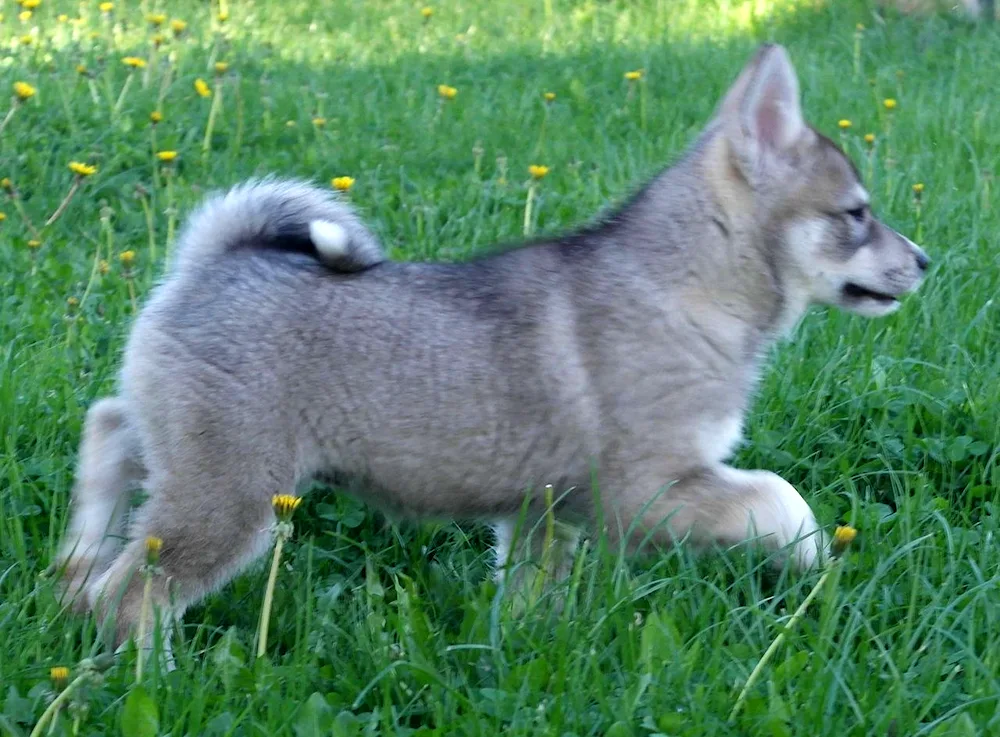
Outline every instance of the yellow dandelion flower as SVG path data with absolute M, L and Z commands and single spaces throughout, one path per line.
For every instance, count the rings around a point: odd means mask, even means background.
M 433 8 L 429 6 L 426 6 L 421 9 L 420 13 L 423 18 L 428 19 L 433 16 Z
M 113 9 L 115 5 L 111 2 L 103 2 L 98 5 L 100 11 L 103 13 L 110 13 Z
M 229 67 L 229 63 L 220 61 L 214 64 L 214 69 L 217 74 L 222 74 L 226 72 Z
M 302 499 L 301 497 L 289 494 L 281 494 L 272 496 L 272 506 L 277 516 L 283 521 L 287 521 L 298 507 L 301 503 Z
M 69 668 L 64 666 L 55 666 L 50 669 L 50 678 L 57 689 L 62 690 L 68 681 L 69 677 Z
M 149 117 L 152 124 L 156 124 L 162 122 L 163 118 L 162 112 L 155 110 L 151 112 Z
M 76 296 L 72 296 L 67 298 L 66 303 L 67 301 L 67 307 L 72 310 L 79 306 L 80 302 L 79 298 L 75 297 Z
M 35 250 L 41 247 L 42 243 L 40 240 L 32 239 L 27 241 L 28 248 Z
M 212 95 L 212 91 L 204 79 L 197 78 L 194 83 L 194 87 L 198 95 L 204 98 L 208 98 Z
M 327 121 L 326 118 L 320 117 L 316 117 L 312 119 L 313 126 L 318 127 L 324 127 Z
M 228 10 L 222 10 L 217 15 L 218 20 L 223 23 L 229 20 L 229 14 Z
M 923 193 L 925 186 L 923 182 L 919 182 L 912 185 L 912 189 L 915 195 L 919 195 Z
M 355 179 L 349 176 L 340 176 L 332 179 L 331 184 L 337 191 L 348 191 L 353 186 Z
M 78 74 L 83 75 L 87 74 L 87 70 L 86 66 L 82 64 L 78 64 L 75 69 Z
M 81 162 L 72 161 L 68 164 L 68 168 L 75 174 L 80 177 L 89 177 L 97 172 L 97 167 L 92 165 L 88 165 Z
M 32 98 L 36 93 L 36 88 L 26 82 L 18 81 L 13 84 L 13 91 L 17 98 L 23 101 Z
M 865 143 L 870 145 L 875 143 L 876 137 L 873 133 L 867 133 L 864 137 Z
M 148 22 L 155 27 L 159 27 L 165 23 L 167 19 L 167 15 L 162 13 L 154 13 L 147 16 Z
M 885 108 L 889 110 L 894 110 L 897 106 L 897 100 L 893 98 L 886 98 L 883 102 Z
M 179 19 L 173 19 L 170 24 L 172 31 L 176 34 L 181 34 L 186 30 L 187 26 L 187 22 Z
M 158 562 L 163 543 L 161 538 L 154 536 L 150 536 L 145 539 L 146 560 L 148 566 L 155 566 Z
M 162 45 L 165 39 L 163 35 L 159 33 L 157 33 L 151 36 L 151 41 L 153 45 L 157 48 Z
M 3 177 L 0 181 L 0 188 L 8 192 L 13 190 L 13 186 L 12 182 L 9 177 Z
M 61 14 L 57 16 L 57 21 L 61 23 L 65 23 L 69 21 L 69 16 L 66 14 Z
M 549 166 L 533 164 L 527 168 L 533 180 L 539 180 L 543 178 L 550 172 Z
M 628 71 L 624 74 L 624 78 L 629 81 L 636 81 L 641 79 L 643 75 L 643 70 L 634 70 L 632 71 Z
M 36 8 L 41 4 L 41 0 L 21 0 L 20 4 L 23 8 L 27 9 L 32 10 Z
M 32 45 L 35 40 L 33 36 L 29 35 L 22 35 L 19 40 L 21 44 L 28 46 Z
M 857 530 L 850 526 L 838 526 L 835 530 L 834 534 L 833 545 L 835 549 L 842 550 L 848 546 L 857 537 Z
M 136 258 L 136 254 L 134 250 L 127 250 L 119 253 L 119 260 L 122 265 L 127 268 L 131 267 L 134 263 Z
M 128 56 L 122 59 L 123 64 L 131 68 L 143 68 L 146 66 L 146 62 L 143 58 Z
M 556 98 L 556 93 L 552 92 L 545 92 L 543 96 L 546 102 L 553 102 Z
M 0 222 L 2 222 L 7 219 L 5 218 L 7 217 L 5 213 L 4 212 L 0 212 Z
M 25 10 L 20 12 L 18 16 L 19 20 L 23 22 L 30 20 L 33 14 L 31 10 Z
M 156 154 L 157 159 L 163 162 L 171 162 L 175 160 L 178 156 L 178 152 L 174 150 L 165 150 L 159 151 Z
M 842 119 L 838 121 L 838 127 L 843 130 L 848 129 L 852 127 L 852 122 L 848 119 Z
M 438 87 L 438 93 L 443 99 L 450 100 L 454 99 L 457 95 L 457 88 L 444 84 L 440 84 Z

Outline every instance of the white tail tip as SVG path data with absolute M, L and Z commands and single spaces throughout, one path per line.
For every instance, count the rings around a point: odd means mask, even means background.
M 337 223 L 325 220 L 314 220 L 309 223 L 309 232 L 310 238 L 321 256 L 326 259 L 332 259 L 345 256 L 348 252 L 349 237 L 345 228 Z

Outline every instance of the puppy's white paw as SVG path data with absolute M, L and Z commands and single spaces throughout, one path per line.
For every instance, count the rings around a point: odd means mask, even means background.
M 778 475 L 765 471 L 754 471 L 753 476 L 754 496 L 750 510 L 751 520 L 756 535 L 764 537 L 771 547 L 788 550 L 793 565 L 800 570 L 812 568 L 822 562 L 828 552 L 828 543 L 818 525 L 811 508 L 794 487 Z

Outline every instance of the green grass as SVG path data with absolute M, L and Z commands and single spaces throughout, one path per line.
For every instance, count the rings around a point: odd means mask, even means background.
M 71 186 L 70 159 L 99 165 L 36 248 L 12 198 L 0 200 L 0 515 L 0 734 L 28 734 L 52 695 L 47 672 L 98 653 L 94 620 L 61 610 L 44 572 L 65 522 L 82 417 L 89 402 L 109 391 L 132 311 L 130 285 L 141 301 L 163 268 L 171 219 L 183 216 L 205 191 L 270 171 L 313 178 L 356 177 L 350 196 L 398 258 L 463 258 L 497 241 L 521 236 L 528 164 L 550 165 L 534 206 L 536 232 L 553 232 L 585 222 L 673 158 L 691 140 L 759 41 L 786 43 L 799 70 L 808 118 L 844 144 L 864 172 L 884 219 L 923 242 L 935 261 L 928 281 L 897 315 L 877 321 L 816 310 L 775 354 L 754 406 L 737 465 L 779 472 L 802 490 L 824 525 L 851 523 L 861 531 L 842 568 L 771 661 L 735 723 L 726 720 L 742 683 L 819 575 L 770 576 L 762 559 L 739 551 L 697 559 L 680 550 L 633 562 L 594 540 L 572 579 L 517 619 L 489 580 L 486 536 L 478 526 L 393 524 L 344 497 L 319 490 L 301 507 L 278 581 L 268 658 L 252 658 L 266 571 L 255 569 L 188 613 L 177 643 L 178 670 L 147 669 L 143 689 L 157 709 L 161 735 L 370 734 L 551 735 L 964 735 L 1000 733 L 1000 470 L 1000 329 L 997 182 L 1000 46 L 995 30 L 944 17 L 877 20 L 864 2 L 626 2 L 437 2 L 427 23 L 414 2 L 234 3 L 223 26 L 203 2 L 163 3 L 190 26 L 133 79 L 114 112 L 128 73 L 122 55 L 149 56 L 148 2 L 102 17 L 93 0 L 83 3 L 85 28 L 57 20 L 78 4 L 45 0 L 24 24 L 10 1 L 0 8 L 0 91 L 23 79 L 39 89 L 0 132 L 0 177 L 11 177 L 24 211 L 39 229 Z M 135 682 L 132 651 L 86 691 L 53 733 L 99 734 L 118 734 Z M 201 152 L 211 102 L 194 94 L 194 78 L 212 79 L 215 60 L 229 61 L 209 153 Z M 149 112 L 162 109 L 155 147 L 181 153 L 170 174 L 152 159 Z M 853 70 L 857 22 L 868 26 L 860 38 L 860 75 Z M 131 276 L 117 258 L 127 248 L 137 252 Z M 624 71 L 645 70 L 631 97 Z M 459 91 L 444 104 L 435 89 L 445 82 Z M 926 183 L 919 217 L 910 185 Z M 26 48 L 16 39 L 35 26 L 36 42 Z M 125 735 L 152 734 L 125 720 Z M 878 135 L 870 153 L 861 136 Z

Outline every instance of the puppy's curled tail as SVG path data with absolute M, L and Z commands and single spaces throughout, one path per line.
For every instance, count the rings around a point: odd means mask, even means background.
M 310 255 L 334 271 L 345 272 L 361 271 L 385 260 L 381 245 L 348 205 L 338 199 L 334 193 L 298 180 L 268 178 L 247 181 L 222 194 L 211 196 L 190 216 L 178 240 L 176 260 L 178 268 L 196 267 L 242 249 L 285 251 Z

